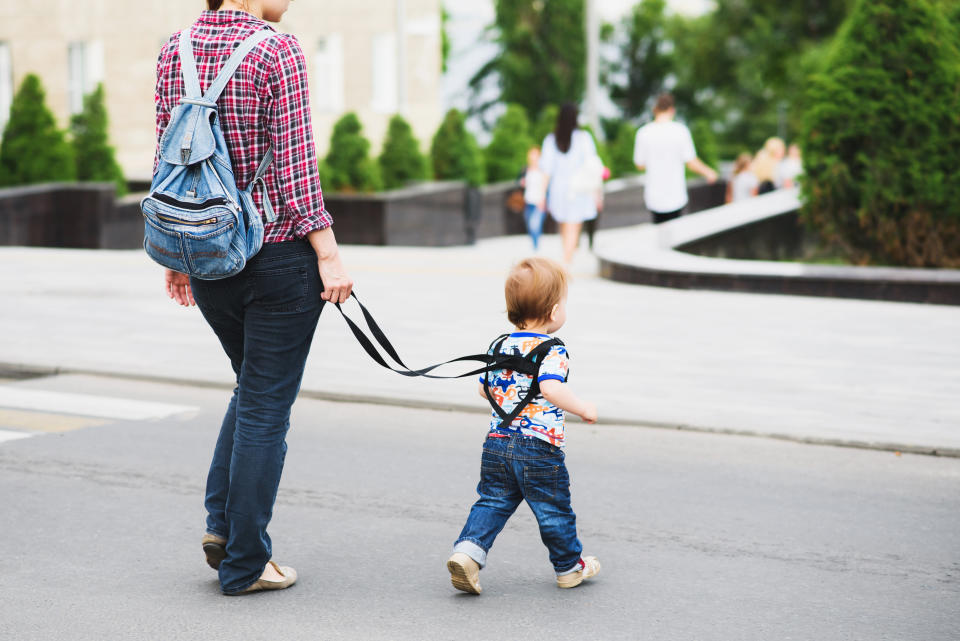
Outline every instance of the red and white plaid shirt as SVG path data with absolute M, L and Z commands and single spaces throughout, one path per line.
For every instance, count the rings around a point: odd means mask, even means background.
M 334 221 L 324 208 L 312 128 L 305 57 L 295 36 L 279 34 L 257 45 L 246 57 L 218 100 L 219 118 L 231 159 L 237 187 L 243 189 L 250 183 L 266 150 L 272 145 L 276 157 L 265 175 L 266 188 L 278 217 L 274 223 L 265 223 L 265 242 L 272 243 L 301 238 L 311 231 L 328 227 Z M 263 21 L 241 11 L 204 11 L 191 28 L 191 38 L 201 89 L 205 91 L 236 46 L 255 31 L 272 28 Z M 155 98 L 158 142 L 184 92 L 178 48 L 179 31 L 165 45 L 159 55 Z M 259 208 L 262 201 L 260 189 L 255 189 L 253 198 Z

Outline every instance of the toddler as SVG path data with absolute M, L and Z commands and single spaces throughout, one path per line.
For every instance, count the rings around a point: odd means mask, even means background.
M 582 547 L 576 533 L 576 518 L 570 503 L 569 477 L 564 461 L 564 411 L 574 413 L 591 424 L 598 419 L 595 404 L 580 399 L 567 387 L 568 355 L 564 345 L 550 336 L 562 327 L 566 319 L 567 276 L 560 264 L 545 258 L 528 258 L 516 265 L 509 274 L 505 287 L 508 318 L 518 331 L 497 339 L 489 352 L 526 356 L 540 347 L 537 358 L 540 371 L 535 378 L 517 371 L 497 370 L 480 379 L 480 395 L 495 401 L 507 419 L 534 386 L 531 400 L 509 424 L 494 410 L 482 452 L 480 481 L 477 490 L 480 497 L 474 504 L 447 564 L 454 588 L 474 594 L 480 594 L 479 572 L 495 539 L 517 507 L 525 500 L 531 508 L 538 522 L 542 540 L 547 547 L 559 588 L 572 588 L 601 571 L 597 557 L 581 557 Z

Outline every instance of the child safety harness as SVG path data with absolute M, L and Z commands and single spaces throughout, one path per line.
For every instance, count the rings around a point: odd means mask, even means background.
M 358 325 L 346 315 L 340 303 L 335 304 L 357 340 L 371 358 L 381 366 L 404 376 L 443 379 L 462 378 L 484 374 L 484 392 L 491 406 L 501 420 L 498 428 L 508 429 L 523 410 L 541 393 L 538 378 L 542 362 L 553 347 L 565 345 L 559 338 L 552 338 L 542 342 L 525 355 L 501 353 L 501 349 L 509 334 L 500 335 L 491 345 L 489 353 L 463 356 L 415 370 L 409 368 L 402 360 L 366 307 L 360 301 L 354 292 L 350 294 L 358 303 L 370 333 L 383 349 L 401 368 L 395 368 L 389 364 Z M 506 412 L 491 394 L 489 373 L 498 370 L 512 370 L 531 377 L 531 383 L 527 392 L 510 413 Z M 449 364 L 469 361 L 481 362 L 484 366 L 465 373 L 451 376 L 432 374 L 433 370 Z
M 244 190 L 238 190 L 218 114 L 217 100 L 247 54 L 260 43 L 277 34 L 269 29 L 259 30 L 246 38 L 229 57 L 206 92 L 202 96 L 191 43 L 190 29 L 184 29 L 179 37 L 179 54 L 185 93 L 175 108 L 161 139 L 157 171 L 152 182 L 150 194 L 140 202 L 145 222 L 144 249 L 153 260 L 172 270 L 205 280 L 222 279 L 239 273 L 263 245 L 264 225 L 251 194 L 257 185 L 263 186 L 263 207 L 267 222 L 277 220 L 264 185 L 264 176 L 274 157 L 272 147 L 266 151 L 249 185 Z

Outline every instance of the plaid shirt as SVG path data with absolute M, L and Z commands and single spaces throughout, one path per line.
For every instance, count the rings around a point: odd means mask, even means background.
M 298 42 L 293 35 L 280 34 L 261 43 L 248 54 L 218 100 L 219 118 L 231 159 L 237 185 L 241 189 L 248 185 L 269 146 L 273 147 L 275 158 L 265 176 L 266 187 L 278 218 L 274 223 L 265 223 L 265 242 L 270 243 L 301 238 L 311 231 L 330 227 L 333 218 L 324 209 L 312 129 L 305 58 Z M 191 28 L 193 49 L 201 88 L 206 90 L 235 47 L 255 31 L 272 28 L 261 20 L 241 11 L 204 11 Z M 175 107 L 184 92 L 178 48 L 179 31 L 165 44 L 159 56 L 155 99 L 158 143 Z M 262 201 L 261 189 L 255 189 L 253 196 L 259 209 Z M 156 173 L 159 152 L 153 168 Z

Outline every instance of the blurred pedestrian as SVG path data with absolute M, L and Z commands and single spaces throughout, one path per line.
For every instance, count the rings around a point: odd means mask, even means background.
M 765 143 L 762 149 L 757 153 L 753 163 L 753 171 L 758 181 L 758 194 L 762 195 L 775 190 L 780 186 L 779 181 L 780 164 L 785 154 L 785 145 L 782 139 L 775 137 L 770 137 Z
M 540 161 L 541 153 L 539 147 L 534 146 L 529 149 L 527 155 L 527 164 L 521 179 L 521 184 L 524 190 L 524 217 L 527 231 L 531 238 L 534 250 L 537 251 L 545 214 L 543 207 L 546 198 L 547 186 L 545 173 L 540 169 Z
M 574 104 L 566 103 L 561 107 L 554 132 L 547 135 L 543 142 L 540 166 L 546 178 L 548 189 L 545 208 L 559 225 L 563 248 L 563 259 L 566 264 L 570 264 L 578 244 L 583 222 L 597 217 L 597 203 L 595 194 L 583 190 L 579 187 L 582 174 L 596 165 L 597 152 L 593 137 L 577 126 L 578 110 Z
M 786 158 L 780 163 L 779 170 L 779 182 L 783 188 L 791 188 L 796 186 L 797 178 L 803 172 L 801 151 L 797 144 L 793 143 L 788 147 Z
M 744 152 L 739 155 L 735 162 L 732 175 L 727 187 L 726 203 L 738 202 L 757 195 L 758 187 L 758 181 L 751 169 L 753 158 L 749 153 Z
M 653 223 L 658 224 L 678 217 L 688 202 L 685 167 L 703 176 L 711 183 L 717 181 L 717 172 L 701 161 L 697 156 L 693 140 L 689 130 L 685 125 L 674 121 L 676 112 L 673 95 L 664 92 L 657 98 L 654 108 L 654 121 L 640 128 L 636 134 L 633 160 L 638 169 L 646 172 L 644 195 L 646 206 L 653 216 Z

